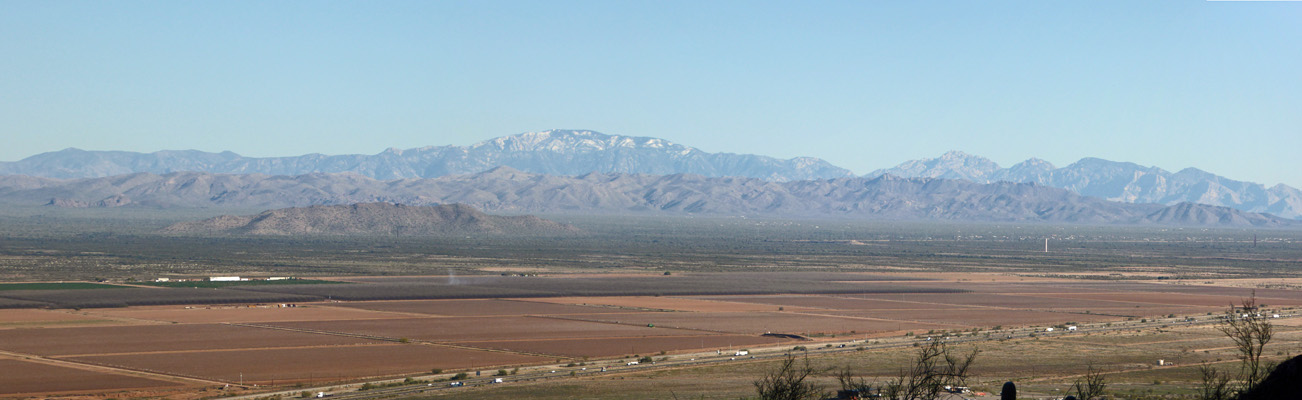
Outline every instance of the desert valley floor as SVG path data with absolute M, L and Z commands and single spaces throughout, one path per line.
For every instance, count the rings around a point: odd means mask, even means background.
M 361 380 L 410 376 L 440 378 L 460 372 L 492 374 L 498 370 L 534 366 L 586 372 L 586 365 L 620 367 L 645 355 L 665 360 L 697 354 L 732 354 L 743 349 L 789 349 L 795 346 L 816 347 L 831 343 L 913 340 L 954 335 L 997 335 L 1033 328 L 1037 333 L 1058 326 L 1058 335 L 1084 334 L 1064 331 L 1067 326 L 1081 326 L 1081 331 L 1161 318 L 1165 321 L 1204 320 L 1218 317 L 1227 307 L 1253 295 L 1273 313 L 1281 313 L 1279 341 L 1296 343 L 1301 332 L 1291 310 L 1302 305 L 1302 291 L 1290 289 L 1249 289 L 1230 280 L 1212 282 L 1162 279 L 1117 281 L 1031 277 L 999 273 L 821 273 L 814 281 L 837 285 L 836 293 L 782 294 L 714 294 L 705 286 L 691 294 L 624 296 L 602 295 L 363 301 L 335 300 L 282 303 L 135 306 L 112 308 L 0 310 L 0 393 L 18 397 L 118 393 L 195 397 L 317 386 Z M 367 284 L 392 284 L 429 278 L 349 278 L 339 280 Z M 709 282 L 730 279 L 724 274 L 687 274 L 675 278 Z M 646 281 L 650 288 L 661 275 L 633 274 L 602 277 Z M 557 282 L 594 278 L 546 275 L 515 278 Z M 1165 356 L 1175 362 L 1197 357 L 1178 353 Z

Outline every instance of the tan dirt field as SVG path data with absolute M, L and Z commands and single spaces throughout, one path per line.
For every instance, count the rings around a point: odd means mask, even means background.
M 158 306 L 95 310 L 85 311 L 91 315 L 99 315 L 108 317 L 183 323 L 244 323 L 298 321 L 401 318 L 407 317 L 399 314 L 357 310 L 349 308 L 315 305 L 301 305 L 297 307 L 275 307 L 199 306 Z
M 703 299 L 725 300 L 740 302 L 747 302 L 772 305 L 765 310 L 773 312 L 775 306 L 783 306 L 786 311 L 804 311 L 815 312 L 825 310 L 866 310 L 889 309 L 914 309 L 918 310 L 964 308 L 970 307 L 946 304 L 843 297 L 839 297 L 835 295 L 776 295 L 774 296 L 719 296 L 703 297 Z
M 82 326 L 123 325 L 132 324 L 130 322 L 85 315 L 76 314 L 71 312 L 62 311 L 31 309 L 0 309 L 0 329 L 32 328 Z
M 51 365 L 12 359 L 0 359 L 0 395 L 22 394 L 26 396 L 32 396 L 38 393 L 47 393 L 77 391 L 103 391 L 148 388 L 178 387 L 182 384 L 165 381 L 72 368 Z
M 716 348 L 726 350 L 730 348 L 736 349 L 757 345 L 772 345 L 793 342 L 789 340 L 758 336 L 724 335 L 712 335 L 708 336 L 682 337 L 612 338 L 500 341 L 482 342 L 464 342 L 458 344 L 472 347 L 557 355 L 568 357 L 610 357 L 640 355 L 656 355 L 663 351 L 670 353 L 678 351 Z
M 419 318 L 376 320 L 297 322 L 276 323 L 271 325 L 284 327 L 368 335 L 442 342 L 501 340 L 509 340 L 525 338 L 544 339 L 701 335 L 695 331 L 646 327 L 553 318 L 507 316 L 498 317 Z
M 531 301 L 487 299 L 473 299 L 471 300 L 416 300 L 394 301 L 375 301 L 336 303 L 342 307 L 380 311 L 425 314 L 439 316 L 507 316 L 540 315 L 592 314 L 599 313 L 622 312 L 628 311 L 605 307 L 583 306 Z
M 1014 326 L 1057 324 L 1068 322 L 1095 322 L 1124 320 L 1124 318 L 1110 316 L 1018 310 L 984 309 L 980 310 L 957 309 L 947 310 L 927 310 L 923 311 L 907 310 L 845 311 L 828 311 L 830 315 L 877 318 L 899 321 L 946 324 L 968 327 L 988 327 L 997 325 Z
M 546 358 L 500 352 L 482 351 L 418 344 L 388 344 L 378 345 L 274 349 L 173 352 L 74 357 L 79 361 L 156 371 L 166 371 L 183 375 L 238 383 L 242 376 L 245 383 L 268 383 L 272 380 L 281 381 L 330 381 L 359 377 L 428 372 L 434 368 L 444 369 L 479 368 L 546 362 Z
M 960 308 L 968 306 L 986 308 L 1022 309 L 1075 308 L 1098 306 L 1124 307 L 1138 305 L 1137 303 L 1113 302 L 1103 302 L 1096 300 L 1090 300 L 1047 297 L 1047 294 L 1035 293 L 1012 295 L 1008 295 L 981 293 L 956 293 L 952 294 L 939 294 L 928 296 L 911 294 L 897 295 L 884 294 L 850 295 L 845 297 L 862 297 L 868 299 L 886 300 L 916 304 L 921 308 L 925 307 L 940 308 Z
M 1237 305 L 1241 303 L 1243 298 L 1234 296 L 1167 293 L 1123 292 L 1115 293 L 1081 294 L 1063 294 L 1062 297 L 1118 301 L 1128 301 L 1146 303 L 1192 306 L 1203 306 L 1224 308 L 1232 304 Z M 1302 305 L 1302 299 L 1258 298 L 1258 303 L 1273 306 L 1295 306 Z
M 22 329 L 0 331 L 0 349 L 16 352 L 52 356 L 190 350 L 317 346 L 355 344 L 376 342 L 364 339 L 293 332 L 259 328 L 212 324 L 175 324 L 169 325 L 112 326 L 106 327 Z
M 737 296 L 733 298 L 673 297 L 631 296 L 629 297 L 565 297 L 528 299 L 528 301 L 568 304 L 593 305 L 642 309 L 683 311 L 692 312 L 733 312 L 774 311 L 777 307 L 758 304 L 763 302 L 743 302 L 748 296 Z M 622 309 L 615 311 L 624 312 L 628 310 Z M 730 301 L 735 299 L 739 301 Z
M 921 323 L 902 321 L 888 321 L 832 315 L 816 315 L 786 312 L 716 313 L 682 313 L 611 314 L 583 317 L 596 320 L 639 325 L 653 324 L 659 329 L 666 327 L 692 329 L 750 335 L 758 335 L 770 332 L 807 335 L 822 333 L 843 333 L 854 332 L 859 334 L 880 333 L 908 330 L 948 329 L 959 327 L 953 324 L 939 323 Z

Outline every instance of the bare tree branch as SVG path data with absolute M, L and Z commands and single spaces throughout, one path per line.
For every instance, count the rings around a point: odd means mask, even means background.
M 806 358 L 803 366 L 796 365 L 796 357 L 788 355 L 776 371 L 771 371 L 759 380 L 753 381 L 760 400 L 794 400 L 821 399 L 825 393 L 818 385 L 812 382 L 807 382 L 807 378 L 814 372 Z

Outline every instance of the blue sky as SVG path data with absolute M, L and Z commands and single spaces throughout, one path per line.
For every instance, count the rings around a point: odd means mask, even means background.
M 832 2 L 633 1 L 200 2 L 0 1 L 0 128 L 5 133 L 0 160 L 10 161 L 61 148 L 144 151 L 168 149 L 228 150 L 250 156 L 363 153 L 444 144 L 466 145 L 494 137 L 553 128 L 589 129 L 611 134 L 660 137 L 708 151 L 818 157 L 860 173 L 954 150 L 985 156 L 1007 166 L 1035 156 L 1062 166 L 1088 156 L 1175 169 L 1195 167 L 1236 179 L 1302 187 L 1302 2 L 1117 1 L 1113 2 L 984 1 Z

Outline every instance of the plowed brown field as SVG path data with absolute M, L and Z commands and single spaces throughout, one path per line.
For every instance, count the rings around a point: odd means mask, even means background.
M 415 344 L 393 344 L 389 345 L 341 346 L 307 348 L 173 352 L 75 357 L 76 361 L 154 371 L 165 371 L 183 375 L 231 382 L 268 383 L 272 380 L 281 381 L 329 381 L 368 376 L 377 376 L 407 373 L 427 372 L 434 368 L 445 369 L 480 368 L 544 362 L 545 358 L 509 353 L 481 351 Z
M 621 312 L 621 310 L 607 307 L 584 306 L 561 304 L 553 304 L 547 302 L 487 299 L 476 299 L 472 300 L 420 300 L 398 301 L 377 301 L 338 303 L 337 305 L 358 309 L 449 316 L 491 316 L 584 314 Z
M 669 328 L 697 329 L 718 332 L 753 335 L 768 333 L 781 333 L 806 335 L 820 333 L 844 333 L 853 332 L 861 334 L 876 332 L 891 332 L 905 330 L 924 330 L 958 328 L 958 325 L 951 323 L 923 323 L 904 321 L 888 321 L 832 315 L 817 315 L 783 312 L 719 313 L 683 313 L 672 313 L 610 314 L 584 317 L 602 321 L 628 323 L 639 325 L 654 324 L 658 329 Z
M 741 296 L 713 298 L 697 298 L 637 296 L 627 297 L 563 297 L 528 299 L 528 301 L 566 304 L 595 305 L 613 307 L 624 307 L 624 309 L 618 309 L 613 312 L 628 312 L 628 308 L 639 309 L 687 311 L 694 312 L 739 312 L 762 311 L 774 311 L 777 307 L 755 304 L 755 302 L 733 301 L 735 299 L 745 299 L 752 296 Z
M 1127 301 L 1152 304 L 1219 307 L 1223 309 L 1231 305 L 1242 304 L 1243 298 L 1234 296 L 1173 293 L 1116 292 L 1114 293 L 1073 294 L 1065 294 L 1061 297 L 1085 299 L 1120 301 Z M 1258 298 L 1258 304 L 1266 304 L 1272 306 L 1293 306 L 1302 305 L 1302 299 L 1266 298 Z
M 87 311 L 90 315 L 100 315 L 109 317 L 184 323 L 215 323 L 228 322 L 241 323 L 365 319 L 404 318 L 403 314 L 386 313 L 335 307 L 310 305 L 295 307 L 260 307 L 208 306 L 188 307 L 182 306 L 162 306 L 134 307 L 122 309 L 95 309 Z
M 36 393 L 47 393 L 77 391 L 91 391 L 170 387 L 183 386 L 177 383 L 131 376 L 10 359 L 0 359 L 0 395 L 22 394 L 30 396 Z
M 123 321 L 108 319 L 100 317 L 83 315 L 60 311 L 29 309 L 0 309 L 0 329 L 59 327 L 93 325 L 99 326 L 104 325 L 126 325 L 132 323 Z
M 195 350 L 210 349 L 291 347 L 372 343 L 377 342 L 363 339 L 283 331 L 270 329 L 211 324 L 176 324 L 169 325 L 114 326 L 104 327 L 28 329 L 0 330 L 0 349 L 16 352 L 50 356 L 63 355 L 127 353 L 132 352 Z
M 1092 314 L 1047 312 L 1019 310 L 983 309 L 977 310 L 963 309 L 965 310 L 888 310 L 866 311 L 830 311 L 829 314 L 860 317 L 880 318 L 892 320 L 950 324 L 965 327 L 988 327 L 997 325 L 1010 326 L 1055 324 L 1070 322 L 1094 322 L 1122 320 L 1125 318 Z
M 443 342 L 526 339 L 623 337 L 698 335 L 702 332 L 672 329 L 665 329 L 542 317 L 510 317 L 412 318 L 404 319 L 301 322 L 276 323 L 271 325 L 291 328 L 379 336 L 391 338 L 403 338 Z M 609 319 L 606 317 L 586 316 L 582 318 Z M 635 313 L 619 315 L 656 314 L 661 313 Z
M 612 338 L 584 339 L 530 340 L 475 342 L 464 342 L 459 344 L 479 348 L 550 354 L 569 357 L 603 357 L 657 354 L 662 351 L 671 352 L 682 350 L 709 349 L 726 349 L 757 345 L 774 345 L 790 341 L 775 338 L 749 335 L 711 335 L 709 336 L 682 337 Z
M 918 302 L 860 298 L 838 297 L 823 295 L 782 295 L 780 296 L 730 296 L 708 297 L 707 299 L 768 304 L 775 306 L 783 306 L 786 311 L 848 310 L 905 309 L 941 309 L 964 308 L 968 307 L 949 304 L 941 304 Z M 772 311 L 775 307 L 767 307 L 767 311 Z

